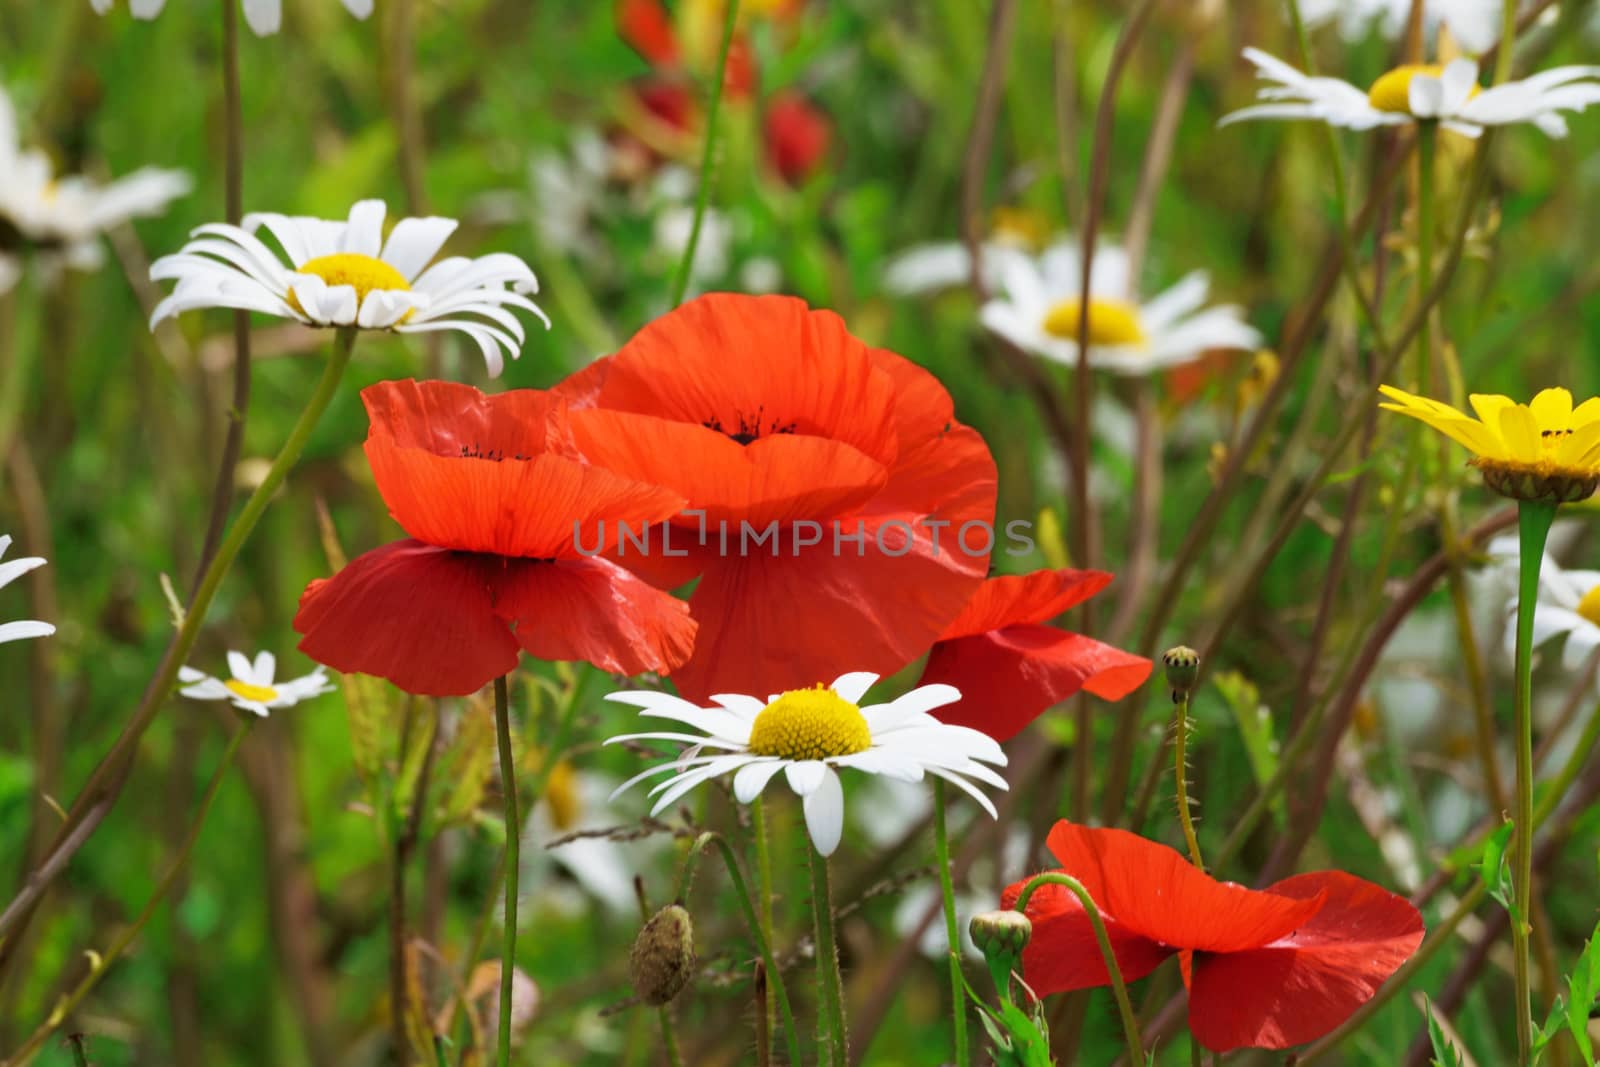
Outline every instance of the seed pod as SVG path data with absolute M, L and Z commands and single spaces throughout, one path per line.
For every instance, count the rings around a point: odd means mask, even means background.
M 690 914 L 680 905 L 674 904 L 661 909 L 644 926 L 636 938 L 630 954 L 630 976 L 635 993 L 644 1001 L 653 1006 L 661 1006 L 675 998 L 691 980 L 696 962 L 693 925 Z
M 1010 909 L 980 913 L 973 916 L 969 924 L 969 931 L 976 946 L 987 956 L 999 956 L 1010 959 L 1016 959 L 1031 939 L 1032 927 L 1031 920 L 1023 913 Z
M 1167 682 L 1172 691 L 1174 702 L 1184 699 L 1191 693 L 1197 681 L 1200 662 L 1200 656 L 1196 651 L 1185 646 L 1177 646 L 1166 651 L 1162 657 L 1166 670 Z

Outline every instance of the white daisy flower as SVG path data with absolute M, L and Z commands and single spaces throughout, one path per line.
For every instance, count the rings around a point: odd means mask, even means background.
M 1547 551 L 1543 558 L 1533 619 L 1533 647 L 1538 647 L 1558 637 L 1566 637 L 1562 657 L 1563 666 L 1572 672 L 1580 669 L 1600 644 L 1600 571 L 1562 568 Z M 1520 549 L 1517 535 L 1493 538 L 1488 548 L 1488 556 L 1504 568 L 1508 588 L 1513 592 L 1507 611 L 1504 645 L 1507 656 L 1514 656 L 1516 643 L 1516 580 Z
M 20 259 L 14 254 L 22 247 L 31 247 L 57 262 L 79 270 L 95 269 L 104 256 L 98 239 L 103 232 L 136 217 L 147 217 L 161 213 L 172 200 L 189 192 L 192 182 L 186 173 L 147 167 L 103 186 L 79 175 L 57 176 L 45 152 L 21 147 L 15 109 L 8 95 L 0 89 L 0 262 L 0 293 L 11 287 L 20 273 Z
M 1254 349 L 1262 343 L 1261 335 L 1243 320 L 1240 308 L 1230 305 L 1204 308 L 1209 282 L 1204 272 L 1194 272 L 1144 304 L 1131 297 L 1132 287 L 1126 254 L 1115 245 L 1101 244 L 1096 249 L 1090 278 L 1089 361 L 1092 367 L 1126 375 L 1143 375 L 1194 360 L 1209 349 Z M 1071 242 L 1057 243 L 1037 259 L 1021 256 L 1007 261 L 1002 279 L 1003 294 L 987 302 L 980 311 L 984 326 L 1023 349 L 1070 366 L 1076 364 L 1081 311 L 1081 250 Z
M 997 742 L 976 730 L 941 723 L 928 712 L 960 700 L 960 692 L 948 685 L 921 686 L 886 704 L 861 706 L 857 704 L 879 676 L 859 671 L 840 676 L 831 686 L 789 691 L 764 700 L 744 695 L 714 695 L 716 707 L 704 708 L 668 693 L 633 691 L 610 694 L 607 699 L 639 707 L 644 715 L 682 722 L 706 733 L 651 732 L 613 737 L 605 743 L 645 740 L 679 741 L 689 746 L 677 760 L 655 766 L 622 784 L 613 797 L 648 778 L 670 771 L 674 775 L 650 790 L 657 798 L 651 815 L 659 814 L 696 786 L 712 778 L 733 773 L 733 793 L 740 803 L 751 803 L 780 770 L 801 799 L 810 837 L 819 854 L 827 857 L 838 847 L 843 827 L 843 792 L 836 769 L 846 767 L 914 783 L 931 773 L 968 793 L 993 817 L 996 809 L 974 782 L 1005 790 L 1007 782 L 986 764 L 1002 766 L 1008 761 Z
M 14 641 L 48 636 L 56 632 L 55 626 L 45 622 L 33 620 L 23 620 L 0 624 L 0 644 Z M 0 589 L 4 587 L 22 575 L 44 565 L 47 561 L 41 557 L 23 557 L 0 563 Z M 10 535 L 0 535 L 0 560 L 13 541 Z
M 1308 24 L 1315 26 L 1338 19 L 1341 35 L 1347 40 L 1356 40 L 1364 36 L 1376 21 L 1385 37 L 1396 39 L 1405 31 L 1413 0 L 1301 0 L 1301 11 Z M 1494 44 L 1502 27 L 1503 11 L 1502 0 L 1425 0 L 1423 12 L 1426 30 L 1431 33 L 1443 25 L 1463 49 L 1473 54 L 1481 54 Z
M 259 37 L 277 33 L 281 25 L 283 0 L 241 0 L 245 21 Z M 134 18 L 148 20 L 159 16 L 167 0 L 129 0 L 130 11 Z M 374 0 L 342 0 L 343 6 L 358 19 L 365 19 L 373 12 Z M 89 0 L 96 13 L 105 14 L 113 5 L 113 0 Z
M 1478 87 L 1478 65 L 1469 59 L 1457 59 L 1446 65 L 1408 65 L 1386 72 L 1366 91 L 1337 78 L 1307 76 L 1288 64 L 1252 47 L 1243 53 L 1257 68 L 1261 78 L 1274 84 L 1259 91 L 1258 98 L 1268 102 L 1227 114 L 1218 125 L 1254 119 L 1310 119 L 1358 130 L 1435 121 L 1447 129 L 1475 139 L 1489 126 L 1531 123 L 1552 138 L 1566 137 L 1568 128 L 1562 111 L 1580 112 L 1600 98 L 1600 66 L 1562 66 L 1486 89 Z
M 265 717 L 273 710 L 286 708 L 335 690 L 329 681 L 324 667 L 319 666 L 309 674 L 289 681 L 275 682 L 275 658 L 272 653 L 263 651 L 257 655 L 253 663 L 243 653 L 228 651 L 227 656 L 231 677 L 224 681 L 186 665 L 180 668 L 179 681 L 186 684 L 179 691 L 181 695 L 198 700 L 228 700 L 237 708 Z
M 536 315 L 548 329 L 549 317 L 523 293 L 538 292 L 535 276 L 522 258 L 506 253 L 433 260 L 458 224 L 453 218 L 401 218 L 384 240 L 385 203 L 368 199 L 353 205 L 345 222 L 261 212 L 245 216 L 242 227 L 219 223 L 198 227 L 180 252 L 157 259 L 150 272 L 154 280 L 174 280 L 178 285 L 153 311 L 151 325 L 188 310 L 212 307 L 260 311 L 315 326 L 357 326 L 364 329 L 417 333 L 453 330 L 467 334 L 479 346 L 492 377 L 503 370 L 503 351 L 517 358 L 526 334 L 520 321 L 507 308 L 518 308 Z M 285 256 L 273 252 L 255 233 L 264 227 L 276 239 Z
M 951 241 L 914 245 L 892 258 L 885 269 L 884 284 L 887 293 L 903 296 L 913 296 L 967 286 L 970 281 L 970 257 L 964 242 Z M 999 208 L 995 211 L 990 236 L 982 243 L 980 264 L 985 288 L 992 291 L 1001 287 L 1006 266 L 1012 259 L 1026 258 L 1044 244 L 1047 223 L 1035 213 L 1015 208 Z

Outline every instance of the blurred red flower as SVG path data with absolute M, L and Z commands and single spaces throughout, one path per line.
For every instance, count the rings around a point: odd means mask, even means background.
M 660 0 L 618 0 L 616 14 L 619 35 L 654 68 L 654 73 L 635 82 L 631 90 L 644 112 L 675 132 L 689 133 L 698 129 L 702 121 L 700 104 L 686 69 L 685 49 L 671 15 Z M 800 184 L 822 164 L 831 144 L 833 128 L 830 118 L 794 90 L 782 90 L 773 94 L 760 115 L 765 160 L 775 173 L 791 184 Z M 730 102 L 748 101 L 755 95 L 760 78 L 755 59 L 746 37 L 737 31 L 730 45 L 723 86 Z M 775 5 L 770 18 L 792 19 L 800 4 Z
M 957 618 L 947 626 L 932 649 L 920 684 L 947 683 L 962 691 L 963 700 L 933 713 L 942 721 L 979 730 L 999 741 L 1008 741 L 1044 711 L 1082 689 L 1108 700 L 1119 700 L 1143 684 L 1153 667 L 1150 661 L 1084 636 L 1041 624 L 1089 599 L 1112 581 L 1111 573 L 1062 569 L 985 580 Z
M 361 393 L 371 422 L 365 449 L 379 490 L 395 520 L 412 536 L 359 556 L 331 578 L 310 582 L 293 623 L 306 655 L 335 669 L 377 675 L 414 694 L 445 695 L 469 694 L 516 666 L 519 648 L 543 660 L 581 660 L 620 674 L 672 670 L 689 656 L 695 629 L 684 604 L 605 559 L 586 557 L 576 539 L 620 520 L 641 524 L 666 518 L 684 505 L 682 494 L 583 465 L 551 451 L 549 428 L 558 406 L 547 392 L 519 389 L 491 397 L 463 384 L 405 381 L 375 384 Z
M 1123 979 L 1132 982 L 1177 953 L 1189 995 L 1189 1025 L 1198 1042 L 1217 1053 L 1245 1047 L 1281 1049 L 1318 1039 L 1350 1017 L 1414 952 L 1424 936 L 1423 918 L 1408 901 L 1369 882 L 1341 872 L 1327 871 L 1296 875 L 1259 891 L 1215 880 L 1172 849 L 1121 830 L 1093 829 L 1061 820 L 1050 833 L 1047 844 L 1065 872 L 1081 882 L 1101 912 Z M 1039 995 L 1109 984 L 1109 976 L 1087 917 L 1076 897 L 1062 886 L 1045 885 L 1031 896 L 1027 910 L 1035 928 L 1023 955 L 1024 978 Z M 1007 887 L 1001 900 L 1013 905 L 1025 882 Z
M 713 294 L 695 299 L 649 324 L 617 352 L 556 387 L 572 404 L 565 420 L 578 452 L 590 462 L 637 481 L 674 488 L 699 514 L 678 515 L 670 525 L 671 551 L 688 555 L 667 559 L 658 539 L 647 559 L 624 547 L 615 558 L 668 587 L 701 576 L 690 603 L 699 627 L 694 653 L 674 677 L 681 691 L 695 699 L 719 692 L 766 693 L 807 686 L 848 669 L 892 673 L 924 653 L 983 580 L 992 544 L 997 470 L 981 435 L 955 421 L 950 396 L 932 375 L 892 352 L 871 349 L 849 333 L 838 316 L 790 297 Z

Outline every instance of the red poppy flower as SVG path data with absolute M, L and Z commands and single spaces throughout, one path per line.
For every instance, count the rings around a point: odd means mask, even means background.
M 1002 742 L 1012 738 L 1043 711 L 1083 689 L 1107 700 L 1118 700 L 1142 685 L 1152 669 L 1152 662 L 1087 637 L 1040 624 L 1089 599 L 1111 582 L 1113 576 L 1105 572 L 1064 569 L 990 579 L 982 584 L 959 616 L 945 628 L 925 667 L 921 684 L 949 683 L 965 694 L 963 700 L 934 713 L 944 722 L 975 728 Z
M 718 692 L 766 693 L 806 686 L 849 669 L 891 673 L 922 654 L 959 612 L 983 578 L 992 544 L 996 470 L 982 437 L 954 420 L 951 398 L 933 376 L 893 353 L 871 349 L 850 334 L 839 317 L 790 297 L 713 294 L 697 298 L 650 324 L 617 352 L 557 388 L 573 402 L 567 421 L 576 449 L 591 462 L 633 479 L 676 489 L 705 519 L 689 512 L 669 524 L 671 559 L 658 539 L 647 558 L 623 545 L 616 558 L 668 586 L 701 575 L 690 604 L 700 625 L 694 654 L 674 678 L 682 691 L 697 698 Z
M 1146 975 L 1171 955 L 1178 954 L 1189 996 L 1190 1031 L 1204 1047 L 1220 1053 L 1243 1047 L 1281 1049 L 1318 1039 L 1348 1019 L 1414 952 L 1425 934 L 1421 915 L 1408 901 L 1362 879 L 1335 870 L 1297 875 L 1259 891 L 1213 879 L 1171 849 L 1122 830 L 1094 829 L 1061 820 L 1049 834 L 1048 845 L 1064 872 L 1080 880 L 1101 912 L 1123 978 L 1129 982 Z M 1088 919 L 1077 898 L 1063 887 L 1046 885 L 1031 896 L 1027 911 L 1035 926 L 1023 956 L 1024 979 L 1040 995 L 1109 984 L 1109 976 Z M 1013 905 L 1025 882 L 1004 891 L 1005 906 Z
M 578 534 L 623 520 L 643 524 L 676 513 L 685 499 L 673 491 L 586 467 L 548 450 L 548 426 L 557 407 L 548 393 L 521 389 L 490 397 L 462 384 L 404 381 L 375 384 L 361 394 L 372 422 L 365 448 L 380 493 L 394 518 L 412 537 L 363 554 L 330 579 L 313 581 L 302 596 L 293 627 L 304 636 L 298 647 L 314 659 L 336 669 L 377 675 L 412 693 L 441 696 L 469 694 L 516 666 L 519 648 L 542 660 L 585 660 L 616 674 L 671 670 L 689 656 L 695 629 L 684 604 L 604 559 L 587 557 L 579 549 Z
M 792 184 L 797 184 L 813 173 L 827 154 L 832 136 L 832 124 L 828 117 L 799 94 L 792 91 L 782 91 L 774 95 L 767 105 L 764 121 L 764 146 L 768 163 L 779 175 Z

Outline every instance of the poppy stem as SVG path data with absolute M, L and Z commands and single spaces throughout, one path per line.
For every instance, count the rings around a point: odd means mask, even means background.
M 848 1067 L 849 1059 L 842 987 L 826 858 L 812 847 L 809 858 L 812 880 L 812 901 L 815 929 L 815 949 L 820 992 L 819 1029 L 821 1039 L 827 1050 L 826 1062 L 835 1067 Z
M 1535 825 L 1532 794 L 1533 776 L 1531 707 L 1531 663 L 1533 624 L 1543 552 L 1557 506 L 1549 502 L 1523 501 L 1519 505 L 1519 587 L 1515 660 L 1515 703 L 1516 763 L 1513 885 L 1515 908 L 1511 918 L 1513 941 L 1519 1067 L 1528 1067 L 1532 1060 L 1532 1029 L 1529 922 L 1532 911 L 1532 849 Z
M 504 931 L 500 978 L 497 1064 L 501 1067 L 510 1067 L 511 1032 L 517 920 L 520 830 L 516 782 L 516 769 L 511 742 L 507 676 L 502 675 L 494 680 L 494 696 L 500 772 L 504 797 L 505 835 Z
M 734 888 L 752 939 L 756 944 L 764 969 L 764 981 L 776 996 L 763 998 L 769 1002 L 775 998 L 783 1020 L 790 1064 L 801 1064 L 798 1034 L 781 969 L 772 951 L 771 942 L 762 924 L 734 850 L 723 835 L 709 831 L 699 835 L 691 846 L 681 875 L 675 900 L 680 906 L 685 905 L 690 891 L 697 859 L 701 852 L 714 846 L 722 859 Z
M 956 1067 L 968 1067 L 970 1056 L 967 1026 L 967 1000 L 961 966 L 961 940 L 955 903 L 946 817 L 946 783 L 941 779 L 934 782 L 934 823 L 936 859 L 939 874 L 948 947 L 948 962 L 951 980 Z
M 1190 798 L 1188 793 L 1187 770 L 1188 710 L 1189 701 L 1188 692 L 1174 692 L 1175 714 L 1174 764 L 1178 811 L 1187 848 L 1193 865 L 1201 871 L 1206 870 L 1193 824 Z
M 1076 879 L 1057 870 L 1036 875 L 1025 884 L 1014 905 L 1015 910 L 1025 914 L 1027 905 L 1034 892 L 1045 884 L 1063 885 L 1077 897 L 1089 919 L 1104 960 L 1120 1015 L 1132 1064 L 1144 1064 L 1145 1059 L 1138 1019 L 1132 1007 L 1117 959 L 1098 908 L 1085 887 Z
M 690 232 L 674 281 L 671 304 L 675 307 L 682 303 L 691 280 L 693 263 L 708 203 L 712 171 L 714 166 L 720 104 L 727 73 L 727 64 L 735 31 L 739 9 L 739 0 L 729 0 L 726 8 L 718 61 L 715 69 L 705 118 L 703 151 L 698 173 L 695 209 Z

